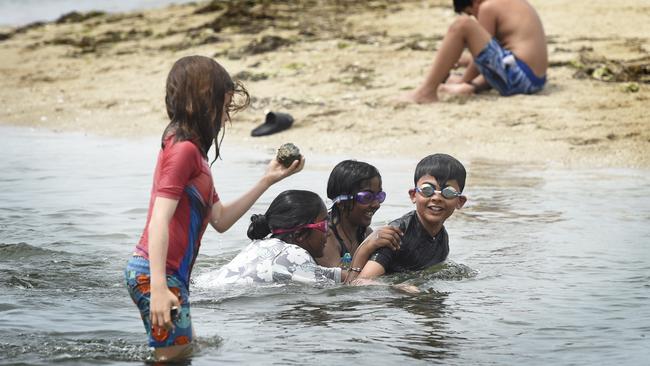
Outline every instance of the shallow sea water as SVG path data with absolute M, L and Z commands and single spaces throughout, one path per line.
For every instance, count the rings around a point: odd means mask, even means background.
M 468 205 L 447 221 L 451 250 L 448 264 L 440 270 L 384 278 L 386 283 L 406 282 L 419 286 L 421 295 L 400 294 L 387 286 L 315 288 L 296 285 L 224 290 L 192 289 L 192 310 L 199 348 L 190 364 L 266 364 L 289 365 L 354 363 L 359 365 L 410 364 L 493 365 L 516 364 L 539 365 L 647 364 L 650 354 L 650 174 L 649 170 L 565 170 L 474 160 L 466 164 L 470 173 L 467 185 Z M 148 355 L 143 326 L 123 284 L 123 267 L 143 229 L 158 143 L 156 138 L 125 140 L 2 126 L 3 153 L 0 162 L 0 322 L 0 364 L 142 364 Z M 242 193 L 262 172 L 273 151 L 259 153 L 225 143 L 224 158 L 212 165 L 217 189 L 226 202 Z M 366 160 L 379 168 L 388 198 L 373 220 L 378 226 L 412 209 L 407 193 L 416 161 L 386 159 Z M 246 245 L 247 215 L 228 232 L 220 235 L 208 227 L 194 274 L 221 267 Z M 324 197 L 327 177 L 333 165 L 348 156 L 328 157 L 308 155 L 305 171 L 271 188 L 250 211 L 262 213 L 276 194 L 288 188 L 311 189 Z
M 18 26 L 33 22 L 42 21 L 51 21 L 56 20 L 59 16 L 72 11 L 82 12 L 97 11 L 102 11 L 112 13 L 141 10 L 143 9 L 161 7 L 171 4 L 180 4 L 189 2 L 193 0 L 113 0 L 109 1 L 103 0 L 0 0 L 0 26 Z

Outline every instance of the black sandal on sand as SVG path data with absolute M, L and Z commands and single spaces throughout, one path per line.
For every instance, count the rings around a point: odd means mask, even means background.
M 252 130 L 250 135 L 256 137 L 263 136 L 273 134 L 287 129 L 291 126 L 294 121 L 293 117 L 287 113 L 269 112 L 266 115 L 265 122 Z

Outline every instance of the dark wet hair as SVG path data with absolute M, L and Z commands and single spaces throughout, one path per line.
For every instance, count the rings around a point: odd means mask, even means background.
M 463 189 L 464 189 L 466 177 L 466 171 L 462 163 L 452 156 L 445 154 L 433 154 L 422 159 L 416 166 L 414 177 L 414 184 L 416 184 L 421 177 L 425 175 L 429 175 L 435 177 L 441 188 L 444 187 L 449 180 L 456 180 L 462 193 Z
M 217 141 L 221 126 L 221 119 L 224 109 L 229 121 L 231 112 L 235 112 L 246 108 L 250 102 L 250 98 L 245 88 L 241 83 L 233 81 L 227 71 L 213 59 L 202 56 L 187 56 L 176 61 L 167 77 L 165 103 L 170 122 L 164 132 L 162 145 L 164 149 L 164 140 L 171 133 L 175 133 L 174 142 L 190 140 L 200 147 L 205 157 L 214 142 L 216 153 L 213 163 L 219 156 L 220 142 L 225 134 L 225 128 L 220 141 Z M 227 93 L 233 93 L 233 99 L 229 106 L 224 106 L 224 98 Z
M 353 195 L 359 192 L 363 183 L 375 177 L 382 178 L 376 167 L 364 162 L 353 160 L 344 160 L 335 166 L 329 176 L 327 188 L 327 197 L 332 200 L 341 195 Z M 332 223 L 336 224 L 341 217 L 341 213 L 338 205 L 334 204 L 331 209 L 330 215 Z M 348 213 L 356 202 L 352 200 L 342 202 Z M 361 236 L 360 241 L 365 234 L 366 228 L 359 228 L 359 232 Z
M 279 229 L 289 229 L 306 224 L 313 223 L 322 212 L 326 209 L 323 200 L 314 192 L 302 190 L 288 190 L 279 194 L 272 202 L 264 215 L 252 215 L 250 224 L 247 233 L 248 237 L 253 240 L 264 238 L 270 234 L 272 230 Z M 273 236 L 285 241 L 292 242 L 292 236 L 300 231 L 296 232 L 275 235 Z
M 474 0 L 453 0 L 454 11 L 459 14 L 462 13 L 465 8 L 473 6 L 472 5 Z

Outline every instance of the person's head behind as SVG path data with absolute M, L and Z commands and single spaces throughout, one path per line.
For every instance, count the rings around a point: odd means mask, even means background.
M 332 207 L 332 220 L 337 223 L 341 220 L 349 220 L 352 224 L 364 228 L 370 225 L 372 217 L 381 204 L 374 195 L 382 191 L 382 183 L 381 176 L 376 167 L 364 162 L 353 160 L 344 160 L 335 166 L 329 176 L 327 188 L 327 197 L 332 200 L 336 201 Z M 370 201 L 364 200 L 365 197 Z M 361 191 L 362 195 L 358 196 Z
M 177 60 L 171 69 L 167 77 L 165 98 L 167 113 L 170 119 L 170 123 L 163 135 L 163 141 L 171 129 L 175 134 L 175 141 L 181 141 L 190 140 L 197 144 L 206 156 L 213 142 L 216 148 L 215 161 L 219 155 L 218 135 L 226 121 L 230 119 L 230 112 L 235 112 L 245 108 L 249 103 L 250 99 L 247 90 L 238 82 L 234 82 L 226 70 L 213 59 L 202 56 L 188 56 Z M 235 95 L 242 97 L 235 101 Z
M 461 208 L 466 203 L 466 197 L 461 194 L 465 186 L 466 170 L 460 161 L 447 154 L 433 154 L 422 159 L 416 166 L 414 177 L 414 189 L 409 190 L 410 199 L 416 206 L 416 211 L 420 220 L 428 229 L 437 231 L 453 213 L 455 209 Z
M 253 240 L 265 238 L 273 232 L 280 231 L 274 237 L 289 243 L 298 245 L 306 250 L 314 257 L 321 257 L 327 235 L 327 226 L 324 233 L 314 228 L 303 228 L 303 226 L 320 222 L 327 219 L 327 212 L 323 200 L 314 192 L 302 190 L 288 190 L 279 194 L 272 202 L 264 215 L 252 215 L 250 224 L 247 233 L 248 237 Z
M 454 11 L 459 14 L 464 12 L 466 8 L 471 7 L 472 7 L 474 0 L 453 0 Z

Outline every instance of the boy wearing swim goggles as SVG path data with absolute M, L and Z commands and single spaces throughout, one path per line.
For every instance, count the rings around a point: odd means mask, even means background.
M 398 227 L 403 234 L 399 251 L 394 251 L 389 248 L 381 248 L 374 252 L 358 277 L 364 279 L 374 278 L 387 273 L 413 271 L 421 270 L 445 261 L 449 253 L 448 236 L 444 223 L 453 213 L 456 209 L 460 209 L 465 203 L 467 199 L 462 193 L 465 183 L 466 171 L 463 165 L 456 159 L 449 155 L 443 154 L 434 154 L 426 157 L 419 162 L 416 168 L 414 176 L 415 187 L 409 190 L 410 199 L 415 205 L 415 210 L 391 222 L 389 226 Z M 357 258 L 354 259 L 352 266 L 358 267 Z

